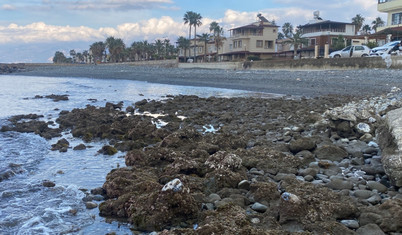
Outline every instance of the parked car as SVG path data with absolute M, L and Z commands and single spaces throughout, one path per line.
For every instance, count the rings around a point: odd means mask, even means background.
M 356 45 L 354 46 L 349 46 L 344 48 L 344 49 L 330 53 L 329 57 L 332 58 L 338 58 L 359 57 L 365 57 L 369 56 L 370 52 L 370 48 L 366 46 L 362 45 Z
M 396 45 L 402 41 L 392 41 L 382 46 L 373 48 L 370 52 L 370 56 L 382 56 L 385 52 L 385 54 L 389 54 L 391 49 Z

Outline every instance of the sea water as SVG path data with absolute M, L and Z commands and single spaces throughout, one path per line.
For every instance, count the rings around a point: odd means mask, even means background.
M 100 217 L 98 209 L 87 210 L 82 199 L 85 195 L 84 191 L 103 186 L 106 176 L 112 169 L 125 166 L 124 161 L 125 153 L 121 152 L 113 156 L 104 156 L 96 153 L 107 141 L 91 143 L 93 147 L 85 150 L 77 151 L 70 149 L 66 152 L 50 151 L 51 145 L 61 138 L 46 140 L 32 133 L 0 132 L 0 234 L 105 234 L 112 231 L 118 234 L 131 234 L 130 225 L 123 222 Z M 234 97 L 261 96 L 257 94 L 244 91 L 212 88 L 166 85 L 127 80 L 76 78 L 37 77 L 0 75 L 0 128 L 8 123 L 7 118 L 14 115 L 35 113 L 44 116 L 42 120 L 55 121 L 60 110 L 71 110 L 75 108 L 84 108 L 88 104 L 101 107 L 107 102 L 117 103 L 123 101 L 125 106 L 131 105 L 136 102 L 143 99 L 163 99 L 168 95 L 196 95 L 202 97 Z M 58 95 L 68 95 L 69 100 L 56 102 L 46 98 L 35 98 L 35 96 L 44 96 L 53 94 Z M 63 137 L 70 141 L 70 147 L 83 143 L 80 139 L 74 138 L 68 133 L 63 133 Z M 54 182 L 57 186 L 48 188 L 41 184 L 46 180 Z

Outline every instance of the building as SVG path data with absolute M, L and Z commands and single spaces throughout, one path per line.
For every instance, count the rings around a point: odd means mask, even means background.
M 384 39 L 379 44 L 385 43 L 389 41 L 400 40 L 402 39 L 402 0 L 378 0 L 378 4 L 377 7 L 378 11 L 383 13 L 387 13 L 387 22 L 386 26 L 382 27 L 378 27 L 376 35 L 382 35 Z
M 387 22 L 386 26 L 377 28 L 379 32 L 387 28 L 400 27 L 402 26 L 402 0 L 378 0 L 378 4 L 377 8 L 379 12 L 386 13 L 387 13 Z
M 225 60 L 229 61 L 234 60 L 244 60 L 249 57 L 257 57 L 263 59 L 271 58 L 274 53 L 275 55 L 275 42 L 277 38 L 278 34 L 278 26 L 268 21 L 265 17 L 258 13 L 258 21 L 254 23 L 236 28 L 230 29 L 230 36 L 224 41 L 223 46 L 223 52 L 219 54 L 220 60 Z
M 189 59 L 194 62 L 194 58 L 196 57 L 197 58 L 197 62 L 210 62 L 214 61 L 217 54 L 216 46 L 212 38 L 206 43 L 199 39 L 196 40 L 196 44 L 194 39 L 190 39 L 190 46 L 189 48 L 185 50 L 181 48 L 180 47 L 178 53 L 179 61 L 184 62 L 184 61 Z M 195 51 L 194 49 L 195 46 Z
M 328 44 L 330 48 L 336 41 L 341 34 L 345 38 L 350 38 L 355 36 L 355 29 L 356 25 L 352 23 L 339 22 L 327 20 L 322 19 L 319 14 L 319 11 L 314 11 L 314 19 L 308 23 L 299 27 L 302 32 L 302 37 L 308 39 L 308 44 L 303 46 L 304 56 L 311 57 L 311 55 L 314 55 L 314 49 L 317 44 L 320 49 L 322 55 L 325 45 Z M 351 44 L 351 42 L 345 42 L 345 46 L 347 44 Z

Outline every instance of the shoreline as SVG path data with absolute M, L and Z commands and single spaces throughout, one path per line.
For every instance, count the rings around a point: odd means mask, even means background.
M 194 69 L 164 68 L 157 66 L 136 66 L 132 64 L 116 64 L 82 65 L 26 64 L 24 70 L 12 73 L 11 75 L 57 77 L 83 77 L 101 79 L 121 79 L 143 81 L 162 84 L 207 87 L 241 90 L 268 93 L 298 96 L 317 97 L 324 95 L 339 95 L 376 96 L 387 93 L 394 87 L 402 88 L 401 70 L 373 69 L 345 70 L 323 70 L 319 71 L 315 70 L 302 71 L 288 70 L 234 70 L 212 69 Z

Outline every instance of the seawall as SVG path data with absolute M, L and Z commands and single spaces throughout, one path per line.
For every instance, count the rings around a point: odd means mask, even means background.
M 341 58 L 319 59 L 284 60 L 271 60 L 247 62 L 249 65 L 247 69 L 256 70 L 279 70 L 283 69 L 290 70 L 340 70 L 359 69 L 370 68 L 387 68 L 385 61 L 380 57 L 367 57 L 363 58 Z M 216 69 L 244 69 L 244 62 L 219 62 L 215 63 L 179 63 L 178 68 L 186 68 L 188 69 L 193 68 Z M 392 62 L 391 69 L 402 69 L 402 56 L 391 56 Z

